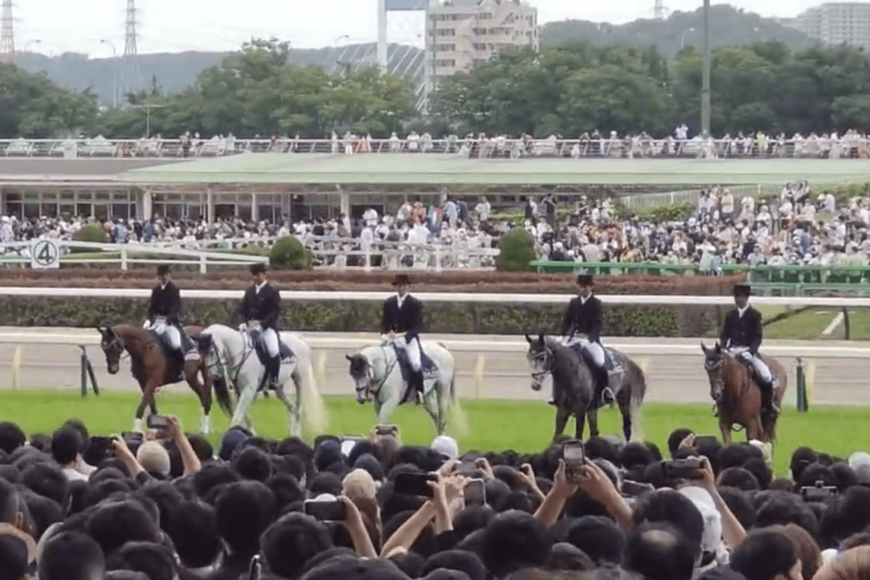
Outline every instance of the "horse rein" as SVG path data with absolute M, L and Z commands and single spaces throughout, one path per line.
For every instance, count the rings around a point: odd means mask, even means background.
M 531 375 L 533 379 L 539 383 L 542 383 L 544 378 L 552 372 L 553 356 L 552 351 L 549 346 L 545 346 L 545 350 L 535 355 L 536 360 L 541 355 L 545 354 L 547 359 L 546 368 L 542 371 L 532 371 Z
M 366 376 L 368 383 L 362 388 L 358 386 L 355 389 L 357 395 L 365 393 L 367 399 L 371 395 L 377 395 L 388 379 L 398 362 L 397 356 L 387 367 L 383 377 L 377 385 L 373 389 L 372 386 L 374 379 L 374 366 L 371 360 L 366 357 L 367 363 L 366 372 Z M 384 360 L 387 360 L 387 354 L 386 347 L 382 345 L 380 347 L 384 356 Z

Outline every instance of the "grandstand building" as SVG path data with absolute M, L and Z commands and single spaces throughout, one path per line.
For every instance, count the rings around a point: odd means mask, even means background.
M 436 88 L 441 80 L 456 73 L 469 70 L 474 66 L 485 62 L 500 51 L 508 47 L 529 46 L 537 50 L 539 45 L 537 9 L 518 0 L 432 0 L 426 13 L 425 62 L 424 73 L 427 92 Z

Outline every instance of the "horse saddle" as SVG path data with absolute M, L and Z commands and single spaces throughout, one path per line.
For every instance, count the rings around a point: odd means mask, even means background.
M 609 375 L 619 374 L 624 370 L 613 350 L 609 348 L 603 347 L 605 358 L 605 362 L 604 367 Z M 590 354 L 583 341 L 578 340 L 570 343 L 568 345 L 578 356 L 583 358 L 591 364 L 595 364 Z
M 396 354 L 403 380 L 407 384 L 409 383 L 413 370 L 406 350 L 396 344 L 392 344 Z M 440 374 L 440 371 L 432 359 L 427 355 L 422 347 L 420 348 L 421 356 L 421 368 L 424 380 L 436 379 Z
M 175 377 L 175 383 L 184 380 L 184 373 L 183 362 L 179 361 L 180 353 L 172 347 L 167 336 L 164 334 L 162 335 L 154 330 L 149 330 L 149 334 L 154 342 L 159 347 L 164 358 L 170 366 L 169 370 L 172 376 Z M 184 340 L 185 334 L 182 332 L 182 344 L 184 347 Z
M 266 365 L 270 359 L 267 347 L 262 339 L 262 334 L 258 331 L 251 331 L 251 337 L 255 351 L 261 364 Z M 279 355 L 282 364 L 294 362 L 296 358 L 295 354 L 285 342 L 281 339 L 280 334 L 276 333 L 278 337 Z

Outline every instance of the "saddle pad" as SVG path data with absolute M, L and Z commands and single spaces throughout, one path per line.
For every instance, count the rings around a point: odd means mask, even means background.
M 412 369 L 407 352 L 402 348 L 394 344 L 393 346 L 399 365 L 403 380 L 407 384 L 410 380 Z M 421 368 L 424 380 L 434 379 L 438 377 L 440 372 L 437 366 L 421 347 Z
M 252 338 L 259 361 L 265 366 L 269 359 L 268 353 L 264 342 L 261 337 L 261 333 L 257 332 L 252 334 Z M 295 358 L 295 354 L 286 343 L 282 341 L 279 334 L 278 342 L 280 359 L 281 359 L 282 363 L 291 361 Z
M 184 371 L 183 366 L 178 364 L 177 360 L 177 356 L 174 350 L 169 343 L 168 336 L 160 334 L 153 330 L 148 330 L 149 334 L 154 342 L 159 347 L 164 358 L 170 366 L 169 371 L 175 382 L 179 382 L 184 380 Z

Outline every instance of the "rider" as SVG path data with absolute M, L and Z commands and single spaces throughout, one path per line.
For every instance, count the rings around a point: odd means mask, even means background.
M 390 340 L 390 335 L 394 333 L 405 335 L 397 338 L 395 342 L 400 348 L 404 348 L 408 356 L 408 360 L 412 368 L 412 375 L 409 387 L 414 389 L 418 403 L 422 400 L 424 388 L 424 381 L 421 363 L 421 348 L 419 340 L 419 333 L 423 330 L 422 302 L 409 294 L 411 282 L 407 275 L 398 274 L 392 284 L 397 290 L 397 295 L 390 297 L 384 302 L 381 329 L 381 343 L 384 344 Z
M 762 396 L 762 407 L 777 414 L 780 410 L 773 396 L 777 381 L 767 364 L 762 360 L 758 353 L 762 342 L 762 315 L 748 304 L 751 291 L 750 285 L 736 284 L 733 289 L 736 308 L 727 315 L 720 339 L 720 345 L 743 358 L 753 366 L 759 379 L 758 381 Z
M 244 321 L 239 327 L 239 331 L 245 333 L 248 329 L 248 324 L 252 322 L 258 322 L 260 330 L 260 340 L 264 346 L 269 359 L 266 365 L 266 371 L 268 379 L 273 387 L 279 386 L 279 377 L 281 364 L 278 331 L 278 327 L 281 310 L 281 299 L 279 291 L 268 283 L 266 276 L 266 264 L 258 263 L 250 266 L 250 271 L 253 277 L 253 285 L 245 291 L 241 310 Z
M 150 300 L 148 312 L 143 328 L 147 330 L 153 330 L 159 335 L 167 340 L 173 354 L 183 366 L 184 354 L 182 347 L 182 340 L 183 330 L 180 326 L 181 304 L 180 291 L 170 278 L 170 270 L 168 265 L 159 265 L 157 271 L 158 285 L 153 288 Z
M 595 396 L 596 401 L 600 398 L 603 404 L 611 404 L 615 399 L 613 391 L 608 386 L 609 380 L 608 373 L 605 367 L 605 355 L 600 339 L 603 324 L 602 319 L 602 302 L 592 294 L 593 282 L 592 275 L 577 275 L 577 282 L 579 289 L 579 295 L 571 300 L 563 320 L 562 331 L 562 343 L 567 344 L 577 332 L 587 335 L 587 341 L 584 348 L 594 364 L 591 369 L 593 373 L 596 385 Z M 555 405 L 554 401 L 549 403 Z

